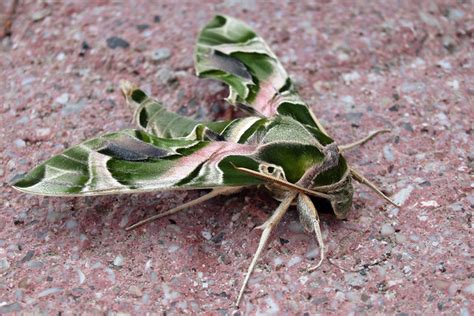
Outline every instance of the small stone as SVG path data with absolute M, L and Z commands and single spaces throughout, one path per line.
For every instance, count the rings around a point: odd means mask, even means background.
M 454 38 L 450 36 L 444 35 L 441 40 L 443 47 L 447 49 L 449 51 L 447 52 L 453 53 L 455 50 L 456 46 L 456 42 Z
M 390 224 L 386 223 L 387 224 L 383 224 L 380 231 L 381 235 L 387 237 L 385 236 L 390 236 L 394 234 L 395 232 L 395 231 L 394 227 Z
M 288 267 L 294 266 L 295 265 L 301 262 L 302 260 L 302 258 L 298 256 L 295 256 L 291 258 L 288 262 Z
M 149 28 L 151 26 L 148 24 L 140 24 L 136 25 L 137 30 L 142 31 L 143 31 Z
M 386 160 L 390 162 L 395 160 L 394 155 L 394 154 L 392 149 L 390 145 L 385 145 L 383 149 L 383 154 Z
M 153 20 L 155 24 L 156 23 L 160 23 L 161 21 L 161 17 L 159 15 L 155 15 Z
M 399 110 L 400 106 L 399 104 L 395 104 L 389 108 L 389 111 L 393 112 L 397 112 Z
M 31 269 L 40 269 L 44 267 L 44 263 L 40 261 L 36 260 L 32 260 L 27 263 L 26 264 L 27 267 Z
M 458 9 L 454 8 L 449 8 L 448 11 L 447 16 L 449 20 L 456 21 L 462 19 L 464 16 L 465 15 L 464 12 Z
M 467 294 L 473 295 L 474 293 L 474 282 L 471 282 L 471 283 L 463 288 L 462 291 L 463 292 Z
M 68 104 L 67 103 L 69 100 L 69 95 L 68 93 L 64 93 L 62 94 L 54 100 L 58 103 L 62 105 Z
M 67 103 L 61 111 L 61 114 L 66 115 L 77 113 L 83 110 L 87 103 L 86 99 L 81 99 L 76 103 Z
M 160 62 L 168 59 L 171 57 L 171 53 L 170 49 L 166 48 L 159 48 L 152 52 L 150 56 L 151 61 L 156 62 Z
M 71 219 L 66 222 L 66 227 L 68 230 L 72 230 L 78 226 L 78 222 L 74 219 Z
M 63 61 L 66 57 L 65 53 L 64 52 L 60 52 L 56 57 L 56 60 L 59 61 Z
M 36 131 L 36 136 L 40 138 L 42 138 L 46 137 L 51 133 L 51 129 L 49 128 L 38 128 Z
M 133 285 L 129 287 L 128 291 L 132 296 L 137 297 L 137 298 L 142 297 L 143 294 L 141 289 L 137 286 Z
M 26 254 L 21 260 L 21 263 L 24 263 L 30 261 L 33 257 L 35 253 L 35 251 L 33 250 L 29 250 Z
M 425 90 L 425 84 L 422 82 L 404 82 L 401 87 L 401 91 L 404 93 L 421 92 Z
M 451 81 L 447 81 L 446 84 L 454 90 L 459 90 L 460 84 L 459 86 L 459 81 L 455 79 Z
M 202 231 L 201 234 L 202 237 L 207 240 L 211 240 L 212 236 L 212 234 L 210 232 L 206 231 Z
M 347 73 L 342 75 L 342 78 L 345 84 L 349 85 L 355 81 L 359 80 L 361 78 L 360 74 L 356 71 L 352 71 L 354 72 Z
M 344 276 L 345 281 L 351 286 L 354 287 L 359 287 L 363 286 L 366 281 L 362 275 L 358 273 L 345 273 Z
M 448 61 L 444 60 L 442 60 L 438 62 L 437 65 L 438 66 L 444 70 L 448 71 L 452 70 L 452 66 L 451 65 Z
M 401 190 L 393 196 L 393 199 L 395 203 L 399 205 L 403 205 L 408 199 L 414 189 L 414 186 L 410 185 L 405 188 Z
M 398 244 L 402 244 L 406 243 L 407 239 L 405 235 L 401 234 L 396 234 L 395 237 L 395 239 Z
M 79 56 L 81 57 L 85 56 L 86 52 L 91 48 L 89 44 L 85 41 L 83 41 L 81 45 L 81 50 L 80 48 Z
M 37 11 L 32 14 L 31 17 L 34 22 L 36 22 L 40 21 L 51 14 L 51 11 L 48 9 L 42 9 L 44 10 Z
M 158 81 L 163 84 L 170 84 L 176 81 L 177 79 L 176 75 L 170 68 L 166 67 L 161 67 L 158 71 L 156 75 Z
M 61 288 L 51 288 L 44 290 L 40 292 L 37 296 L 39 298 L 51 295 L 57 293 L 61 292 L 64 290 Z
M 122 255 L 117 255 L 119 256 L 116 256 L 113 262 L 113 265 L 117 267 L 122 267 L 123 265 L 123 263 L 124 259 Z
M 79 280 L 79 283 L 80 285 L 84 283 L 86 278 L 84 273 L 80 270 L 78 268 L 77 272 Z
M 108 47 L 112 49 L 121 48 L 128 48 L 130 45 L 127 41 L 122 38 L 114 36 L 107 38 L 106 42 Z
M 432 15 L 428 13 L 423 12 L 419 12 L 419 15 L 422 21 L 428 25 L 435 27 L 439 27 L 439 23 L 435 16 Z
M 406 122 L 404 123 L 402 123 L 402 127 L 406 130 L 410 132 L 413 132 L 414 130 L 412 125 L 410 124 L 412 123 Z
M 0 305 L 0 314 L 5 314 L 18 312 L 22 310 L 21 306 L 19 303 L 15 302 L 13 303 L 2 305 Z
M 27 76 L 29 77 L 24 78 L 21 83 L 22 86 L 24 86 L 28 85 L 32 83 L 36 80 L 36 78 L 31 76 Z
M 2 271 L 6 270 L 10 268 L 10 264 L 6 258 L 2 258 L 1 260 L 0 258 L 0 271 Z
M 25 148 L 26 146 L 26 142 L 22 139 L 17 139 L 13 141 L 15 142 L 14 143 L 15 147 L 20 148 Z

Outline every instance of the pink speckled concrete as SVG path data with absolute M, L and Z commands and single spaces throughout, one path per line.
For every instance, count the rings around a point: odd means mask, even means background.
M 253 275 L 240 309 L 242 314 L 382 314 L 401 315 L 424 314 L 471 315 L 474 289 L 472 266 L 472 193 L 474 97 L 473 45 L 474 9 L 470 1 L 380 1 L 369 4 L 365 1 L 326 1 L 313 5 L 313 1 L 275 2 L 238 1 L 173 2 L 129 1 L 20 1 L 10 37 L 3 39 L 0 51 L 0 178 L 2 182 L 0 214 L 0 314 L 11 312 L 143 314 L 149 312 L 231 314 L 237 293 L 258 242 L 258 232 L 251 229 L 264 221 L 277 205 L 266 193 L 248 190 L 234 196 L 218 198 L 135 231 L 125 232 L 124 226 L 199 196 L 199 192 L 162 193 L 88 198 L 46 198 L 16 193 L 6 183 L 10 178 L 67 147 L 99 133 L 131 126 L 131 116 L 117 89 L 119 79 L 129 79 L 145 87 L 175 111 L 208 119 L 227 118 L 231 112 L 222 100 L 226 90 L 219 84 L 193 77 L 193 47 L 199 28 L 216 13 L 226 13 L 248 21 L 269 43 L 295 79 L 300 91 L 337 141 L 347 143 L 379 128 L 391 128 L 393 132 L 347 154 L 347 159 L 404 206 L 397 210 L 357 184 L 353 210 L 346 221 L 337 221 L 330 215 L 323 216 L 323 232 L 334 266 L 327 261 L 311 275 L 304 270 L 316 261 L 318 250 L 313 236 L 303 233 L 295 212 L 287 213 Z M 106 40 L 114 35 L 130 43 L 128 48 L 109 49 Z M 13 0 L 0 4 L 2 24 Z M 343 271 L 335 265 L 359 271 Z

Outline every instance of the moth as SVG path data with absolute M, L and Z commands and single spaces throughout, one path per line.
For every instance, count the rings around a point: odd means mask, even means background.
M 377 131 L 358 141 L 347 145 L 339 145 L 332 139 L 308 106 L 300 97 L 286 71 L 268 45 L 244 22 L 227 16 L 217 15 L 200 31 L 195 52 L 195 68 L 198 76 L 223 81 L 229 88 L 228 102 L 246 113 L 245 117 L 227 121 L 199 122 L 168 111 L 161 103 L 150 97 L 142 90 L 130 82 L 121 82 L 121 90 L 128 104 L 132 107 L 137 128 L 102 135 L 72 147 L 46 161 L 14 181 L 13 187 L 23 192 L 51 196 L 91 196 L 109 194 L 138 193 L 152 191 L 210 189 L 208 193 L 194 200 L 144 220 L 128 228 L 132 229 L 149 221 L 176 213 L 219 195 L 231 194 L 249 187 L 266 188 L 280 204 L 269 218 L 257 228 L 262 230 L 260 242 L 246 274 L 236 302 L 238 306 L 252 272 L 273 230 L 291 205 L 296 205 L 301 223 L 307 232 L 314 233 L 320 248 L 320 260 L 310 271 L 320 266 L 325 257 L 325 248 L 320 226 L 318 210 L 330 210 L 339 219 L 346 218 L 352 204 L 354 180 L 366 185 L 390 203 L 396 204 L 346 161 L 342 153 L 364 143 L 385 130 Z

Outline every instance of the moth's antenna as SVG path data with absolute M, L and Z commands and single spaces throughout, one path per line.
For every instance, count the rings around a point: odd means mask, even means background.
M 354 168 L 350 167 L 350 169 L 351 173 L 355 180 L 365 185 L 371 189 L 377 194 L 384 199 L 396 207 L 400 207 L 400 205 L 396 204 L 393 200 L 388 197 L 379 189 L 378 189 L 376 185 L 366 178 L 356 170 Z
M 381 129 L 371 132 L 370 134 L 363 138 L 359 140 L 349 144 L 343 145 L 338 146 L 340 153 L 345 152 L 343 151 L 349 150 L 353 148 L 364 144 L 376 136 L 383 133 L 388 133 L 392 131 L 389 129 Z

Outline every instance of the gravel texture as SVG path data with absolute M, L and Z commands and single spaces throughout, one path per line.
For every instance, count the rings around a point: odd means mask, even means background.
M 359 1 L 297 1 L 291 2 L 223 1 L 181 1 L 177 3 L 162 1 L 20 1 L 13 18 L 8 17 L 15 0 L 0 2 L 0 26 L 12 25 L 10 31 L 1 28 L 0 65 L 0 180 L 0 314 L 12 312 L 143 314 L 147 312 L 232 314 L 235 297 L 258 242 L 258 232 L 251 229 L 263 222 L 277 205 L 264 191 L 248 190 L 234 196 L 218 198 L 129 233 L 123 228 L 136 221 L 199 196 L 199 192 L 176 192 L 82 198 L 54 198 L 23 195 L 8 187 L 7 180 L 69 146 L 100 133 L 130 127 L 131 116 L 117 88 L 120 78 L 135 81 L 159 98 L 173 111 L 203 119 L 228 119 L 233 111 L 222 100 L 227 91 L 218 83 L 194 78 L 192 53 L 198 30 L 216 13 L 226 13 L 246 20 L 264 37 L 284 63 L 305 98 L 339 144 L 350 142 L 377 128 L 389 128 L 393 131 L 346 155 L 349 161 L 404 206 L 394 209 L 365 188 L 357 185 L 353 209 L 347 221 L 338 221 L 331 215 L 322 215 L 323 232 L 333 264 L 326 261 L 321 268 L 309 274 L 304 270 L 318 259 L 319 251 L 313 236 L 305 234 L 294 211 L 288 213 L 276 231 L 252 277 L 240 310 L 243 314 L 383 314 L 400 315 L 424 314 L 473 315 L 472 229 L 474 146 L 473 137 L 474 57 L 473 53 L 474 11 L 471 1 Z

